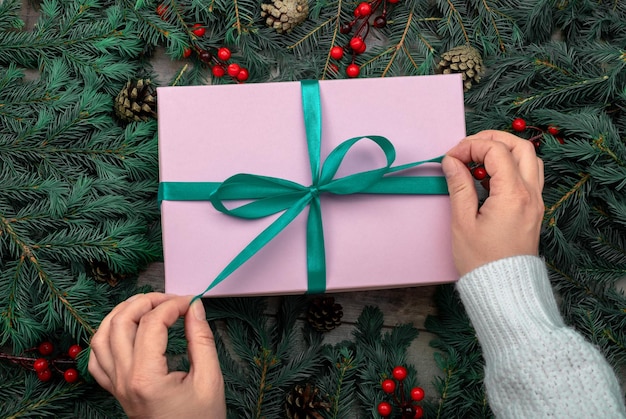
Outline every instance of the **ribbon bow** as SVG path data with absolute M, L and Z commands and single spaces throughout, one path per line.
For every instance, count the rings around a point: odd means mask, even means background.
M 392 167 L 396 154 L 392 143 L 383 136 L 365 136 L 348 139 L 337 146 L 328 156 L 320 170 L 321 126 L 321 107 L 318 81 L 307 80 L 301 82 L 303 109 L 312 178 L 312 183 L 308 187 L 285 179 L 249 174 L 237 174 L 220 183 L 210 182 L 162 182 L 159 187 L 159 200 L 209 200 L 216 210 L 228 215 L 248 219 L 256 219 L 283 212 L 279 217 L 256 237 L 233 259 L 202 293 L 193 299 L 199 298 L 224 280 L 274 238 L 305 209 L 309 207 L 307 223 L 307 265 L 309 293 L 324 293 L 326 286 L 326 271 L 324 238 L 319 194 L 326 193 L 344 195 L 361 193 L 374 194 L 447 194 L 447 187 L 444 177 L 438 176 L 384 177 L 389 174 L 409 169 L 428 162 L 441 162 L 443 156 L 427 160 Z M 372 141 L 380 148 L 386 159 L 386 165 L 380 168 L 356 173 L 335 179 L 335 175 L 348 151 L 357 143 L 364 140 Z M 223 203 L 230 200 L 253 200 L 248 203 L 232 209 L 227 208 Z

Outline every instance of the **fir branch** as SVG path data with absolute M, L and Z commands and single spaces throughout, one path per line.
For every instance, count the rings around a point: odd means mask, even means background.
M 591 175 L 582 173 L 579 181 L 563 194 L 561 198 L 547 209 L 544 214 L 544 221 L 548 222 L 550 226 L 554 225 L 555 221 L 553 217 L 556 211 L 567 201 L 573 196 L 578 193 L 581 188 L 591 179 Z
M 0 31 L 7 31 L 11 30 L 18 29 L 24 26 L 24 22 L 20 19 L 18 13 L 20 9 L 21 3 L 19 0 L 5 0 L 2 2 L 0 2 Z
M 487 0 L 481 0 L 477 7 L 479 10 L 483 10 L 487 12 L 489 20 L 494 30 L 498 42 L 499 48 L 501 52 L 506 52 L 506 47 L 503 41 L 494 16 L 495 15 L 503 16 L 512 21 L 511 18 L 496 10 L 492 8 L 489 4 Z
M 269 370 L 276 366 L 279 360 L 269 349 L 262 349 L 258 356 L 254 360 L 255 363 L 260 370 L 260 377 L 258 385 L 258 393 L 256 405 L 254 409 L 255 413 L 255 418 L 260 419 L 263 415 L 263 409 L 264 399 L 267 390 L 271 389 L 272 385 L 266 382 Z
M 50 416 L 56 416 L 60 414 L 63 407 L 63 401 L 68 400 L 74 397 L 75 390 L 78 385 L 65 385 L 61 384 L 56 388 L 52 387 L 52 392 L 49 388 L 47 391 L 40 386 L 39 390 L 42 390 L 40 394 L 33 394 L 33 399 L 26 398 L 12 411 L 7 411 L 5 418 L 10 419 L 16 419 L 22 417 L 27 417 L 33 415 L 37 415 L 41 417 Z
M 381 75 L 381 77 L 385 77 L 387 74 L 395 59 L 397 52 L 402 48 L 404 48 L 405 44 L 406 36 L 410 27 L 412 23 L 413 17 L 413 12 L 411 11 L 408 16 L 404 30 L 402 34 L 399 42 L 395 45 L 395 49 L 387 65 Z
M 466 43 L 469 44 L 470 42 L 469 36 L 464 24 L 462 15 L 454 4 L 452 0 L 445 0 L 445 4 L 442 0 L 439 0 L 439 4 L 444 10 L 444 14 L 446 18 L 445 22 L 446 22 L 448 27 L 452 27 L 452 22 L 454 21 L 458 22 L 458 26 L 462 33 Z
M 518 107 L 523 111 L 529 111 L 541 107 L 548 107 L 553 106 L 555 101 L 575 101 L 581 95 L 581 91 L 589 89 L 599 89 L 601 84 L 606 83 L 609 79 L 608 75 L 582 80 L 578 80 L 552 88 L 544 92 L 518 99 L 512 102 L 513 106 Z
M 335 363 L 339 372 L 337 382 L 337 389 L 332 398 L 333 404 L 331 411 L 331 417 L 334 418 L 346 417 L 341 415 L 340 402 L 343 398 L 341 396 L 346 382 L 350 376 L 354 374 L 352 371 L 358 366 L 355 364 L 355 360 L 350 351 L 345 350 L 341 352 L 341 357 L 340 362 Z M 341 403 L 341 404 L 345 410 L 345 403 Z

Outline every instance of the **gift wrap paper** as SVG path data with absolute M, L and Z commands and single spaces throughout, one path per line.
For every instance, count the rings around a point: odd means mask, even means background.
M 299 82 L 205 86 L 158 88 L 159 158 L 160 182 L 221 182 L 238 172 L 283 178 L 309 186 L 312 180 L 304 122 L 301 87 Z M 321 194 L 321 203 L 326 261 L 326 292 L 404 287 L 450 282 L 457 279 L 451 252 L 449 195 L 340 195 Z M 322 119 L 321 164 L 332 149 L 347 139 L 359 136 L 383 136 L 392 142 L 397 153 L 394 166 L 441 156 L 465 136 L 462 81 L 459 75 L 319 81 Z M 280 214 L 254 220 L 241 219 L 218 212 L 209 201 L 165 201 L 161 205 L 166 292 L 181 295 L 195 295 L 204 291 L 225 266 Z M 306 234 L 308 209 L 305 209 L 278 235 L 227 278 L 208 292 L 205 296 L 230 296 L 307 293 L 307 253 Z M 385 156 L 370 141 L 361 141 L 347 154 L 337 177 L 385 166 Z M 401 173 L 402 176 L 442 176 L 440 163 L 428 163 Z

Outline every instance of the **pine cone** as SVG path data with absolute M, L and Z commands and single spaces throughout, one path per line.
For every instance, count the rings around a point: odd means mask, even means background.
M 464 91 L 468 91 L 472 86 L 480 81 L 484 71 L 482 58 L 478 50 L 468 45 L 462 45 L 454 48 L 442 54 L 441 60 L 438 65 L 437 70 L 441 74 L 461 73 L 464 87 Z
M 286 419 L 323 419 L 322 415 L 318 412 L 321 408 L 327 411 L 330 409 L 330 404 L 317 399 L 319 394 L 319 388 L 315 387 L 310 384 L 304 385 L 296 385 L 292 391 L 287 395 L 285 407 L 286 415 Z
M 116 115 L 122 120 L 126 122 L 141 121 L 147 121 L 151 118 L 156 118 L 156 92 L 149 79 L 140 79 L 136 81 L 128 81 L 123 89 L 119 93 L 115 101 L 114 107 Z
M 343 309 L 341 305 L 335 302 L 334 297 L 317 297 L 311 301 L 307 314 L 307 321 L 314 329 L 320 332 L 326 332 L 332 330 L 341 325 L 341 319 L 343 315 Z
M 308 16 L 309 11 L 308 4 L 308 0 L 272 0 L 272 3 L 261 4 L 261 16 L 266 19 L 266 25 L 274 29 L 279 33 L 289 32 L 296 26 L 305 20 Z
M 126 275 L 116 273 L 111 271 L 106 263 L 98 261 L 91 261 L 91 272 L 94 279 L 99 282 L 106 282 L 113 287 L 126 278 Z

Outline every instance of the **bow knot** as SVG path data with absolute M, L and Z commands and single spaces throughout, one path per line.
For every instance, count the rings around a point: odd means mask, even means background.
M 313 185 L 309 187 L 309 192 L 314 199 L 315 199 L 319 198 L 319 191 L 317 187 Z

